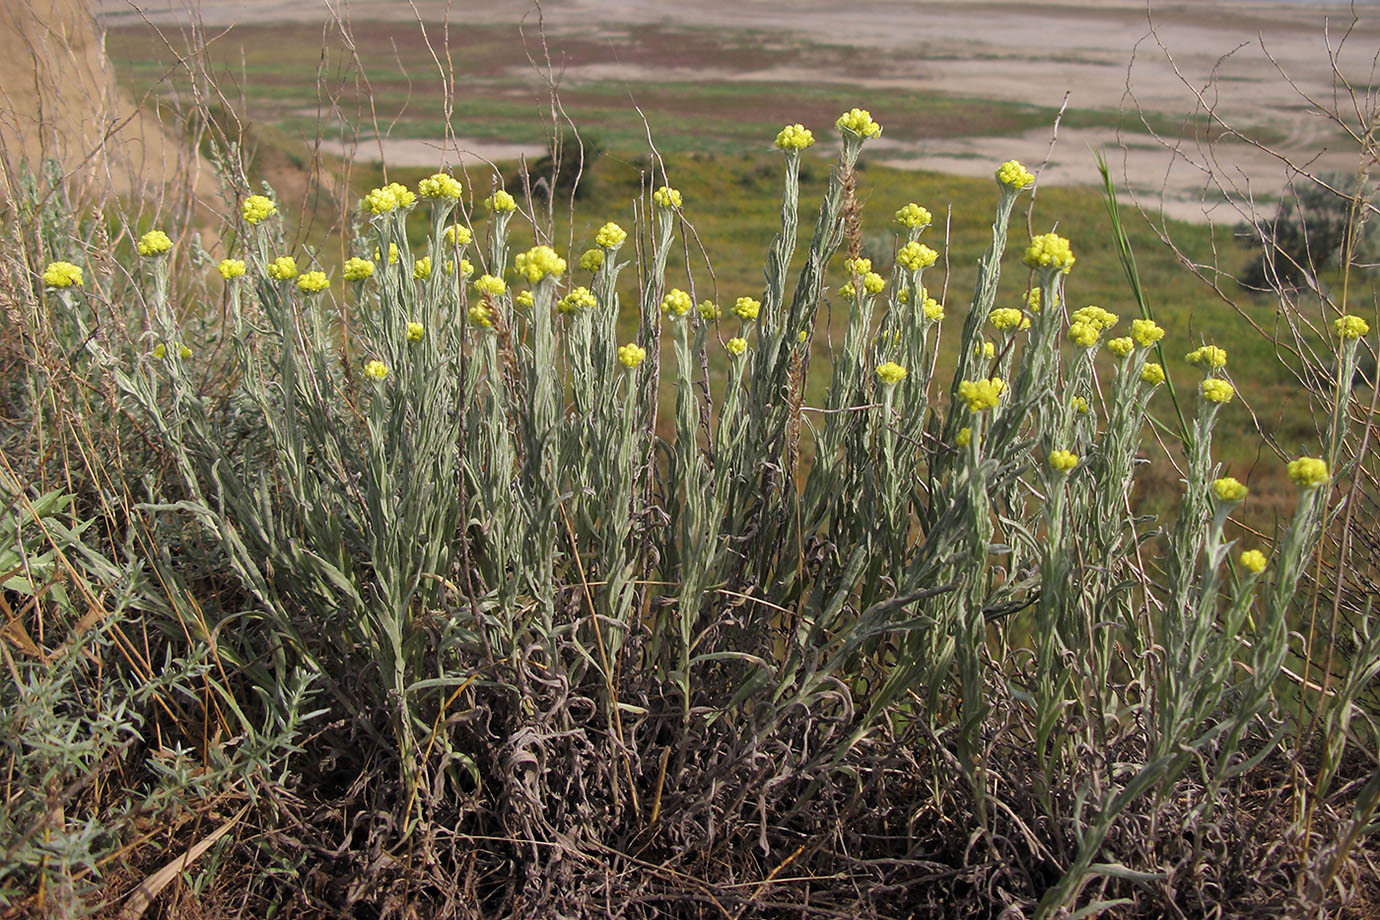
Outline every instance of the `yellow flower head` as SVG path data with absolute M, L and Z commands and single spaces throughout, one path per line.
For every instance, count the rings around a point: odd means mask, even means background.
M 879 136 L 882 132 L 882 127 L 874 121 L 868 110 L 853 108 L 836 119 L 836 127 L 845 134 L 851 134 L 864 139 Z
M 364 365 L 363 372 L 366 377 L 375 381 L 382 381 L 389 375 L 389 369 L 382 361 L 376 360 L 370 360 Z
M 166 347 L 165 343 L 157 343 L 152 350 L 152 354 L 154 358 L 161 360 L 165 358 L 167 353 Z
M 546 277 L 560 277 L 566 269 L 566 261 L 557 255 L 551 247 L 544 245 L 538 245 L 516 256 L 514 262 L 518 272 L 532 284 L 536 284 Z
M 1330 476 L 1326 462 L 1322 459 L 1310 457 L 1301 457 L 1292 461 L 1288 465 L 1288 475 L 1292 482 L 1306 489 L 1316 488 L 1327 482 Z
M 850 258 L 845 261 L 845 269 L 849 275 L 862 276 L 872 270 L 872 262 L 869 258 L 861 257 Z
M 453 224 L 444 230 L 444 238 L 446 243 L 451 246 L 465 246 L 472 242 L 473 234 L 469 227 L 459 224 Z
M 663 298 L 661 305 L 661 311 L 671 317 L 681 317 L 688 313 L 692 306 L 692 302 L 689 294 L 679 288 L 672 288 Z
M 746 339 L 741 337 L 735 337 L 729 339 L 725 344 L 725 349 L 731 356 L 738 357 L 744 354 L 748 346 Z
M 498 213 L 509 213 L 515 211 L 517 207 L 517 203 L 513 196 L 503 189 L 499 189 L 485 201 L 485 205 L 493 212 Z
M 227 281 L 244 275 L 246 271 L 246 265 L 244 261 L 235 259 L 224 259 L 218 264 L 217 269 L 223 279 Z
M 1260 574 L 1266 568 L 1268 560 L 1264 553 L 1259 550 L 1253 549 L 1242 552 L 1239 558 L 1240 565 L 1249 572 L 1253 574 Z
M 889 361 L 879 365 L 876 369 L 876 374 L 883 384 L 890 386 L 894 386 L 907 376 L 907 369 L 894 362 Z
M 761 302 L 753 298 L 744 296 L 737 298 L 733 307 L 732 312 L 741 319 L 745 321 L 752 321 L 758 318 L 761 306 Z
M 462 277 L 467 278 L 474 273 L 474 266 L 467 258 L 460 258 L 460 271 Z M 455 267 L 453 260 L 448 260 L 446 266 L 446 272 L 454 275 Z
M 492 327 L 491 311 L 484 303 L 476 303 L 471 305 L 468 311 L 468 317 L 470 322 L 476 325 L 484 327 Z
M 912 271 L 916 271 L 933 265 L 937 261 L 938 253 L 933 249 L 916 241 L 911 241 L 901 247 L 896 256 L 897 262 L 905 268 Z
M 406 330 L 406 337 L 409 342 L 419 342 L 425 337 L 425 328 L 422 323 L 413 321 L 407 323 Z
M 474 282 L 474 287 L 481 293 L 490 297 L 495 297 L 503 294 L 506 290 L 506 284 L 501 278 L 488 274 L 484 274 Z
M 875 294 L 881 291 L 885 286 L 885 280 L 880 274 L 873 272 L 868 272 L 863 277 L 863 285 L 866 292 L 871 294 Z
M 1069 240 L 1053 232 L 1035 236 L 1024 252 L 1024 263 L 1032 268 L 1054 270 L 1066 274 L 1070 271 L 1076 260 L 1072 252 Z
M 596 272 L 603 266 L 605 259 L 605 253 L 603 249 L 597 248 L 592 248 L 582 253 L 578 261 L 579 267 L 583 270 L 590 272 Z
M 717 304 L 710 300 L 706 299 L 696 306 L 697 312 L 701 319 L 707 322 L 712 322 L 716 320 L 720 317 L 720 310 Z
M 424 256 L 417 259 L 414 264 L 413 277 L 419 280 L 424 280 L 430 277 L 432 267 L 431 258 L 428 256 Z
M 1162 365 L 1156 362 L 1148 362 L 1142 369 L 1140 376 L 1142 381 L 1152 386 L 1157 386 L 1164 383 L 1166 378 Z
M 1222 477 L 1213 481 L 1211 485 L 1213 493 L 1219 501 L 1226 503 L 1239 502 L 1246 497 L 1248 491 L 1246 486 L 1233 477 Z
M 655 204 L 666 209 L 678 208 L 682 207 L 683 200 L 680 192 L 675 188 L 668 186 L 661 186 L 654 192 L 653 197 Z
M 1084 322 L 1096 326 L 1103 331 L 1111 328 L 1117 324 L 1119 317 L 1096 305 L 1090 305 L 1073 312 L 1071 319 L 1076 322 Z
M 304 273 L 297 278 L 297 285 L 299 289 L 308 294 L 315 294 L 321 292 L 329 286 L 329 280 L 324 272 L 315 270 Z
M 1001 186 L 1016 191 L 1026 188 L 1033 184 L 1034 176 L 1019 161 L 1010 160 L 1001 164 L 995 173 L 995 177 Z
M 1227 381 L 1217 378 L 1210 378 L 1204 380 L 1200 386 L 1201 397 L 1206 401 L 1219 404 L 1230 402 L 1234 395 L 1234 387 Z
M 631 369 L 640 365 L 646 357 L 646 349 L 634 343 L 629 343 L 618 348 L 617 355 L 619 362 L 625 367 Z
M 399 258 L 399 251 L 396 243 L 389 243 L 389 250 L 388 265 L 396 264 Z M 380 256 L 379 250 L 376 248 L 373 253 L 374 260 L 378 260 Z
M 1152 320 L 1142 319 L 1134 319 L 1131 324 L 1131 336 L 1140 347 L 1149 347 L 1162 338 L 1165 333 L 1164 329 Z
M 396 209 L 409 207 L 415 203 L 416 197 L 414 193 L 399 183 L 394 182 L 371 190 L 362 201 L 362 209 L 372 214 L 379 215 L 387 213 Z
M 1000 378 L 993 378 L 974 381 L 966 380 L 962 381 L 959 386 L 959 395 L 966 403 L 971 412 L 981 412 L 995 408 L 998 404 L 999 398 L 1005 387 Z
M 580 286 L 575 288 L 559 301 L 557 305 L 558 312 L 566 314 L 594 308 L 597 302 L 591 291 L 586 287 Z
M 1042 296 L 1040 288 L 1036 287 L 1031 289 L 1027 296 L 1027 307 L 1032 314 L 1036 314 L 1040 313 L 1042 304 L 1041 303 Z M 1055 302 L 1055 306 L 1059 306 L 1060 302 L 1056 295 Z
M 166 233 L 160 230 L 151 230 L 140 237 L 137 243 L 137 250 L 140 256 L 147 257 L 155 257 L 167 253 L 172 247 L 172 242 Z
M 922 307 L 923 314 L 928 321 L 935 322 L 943 321 L 945 315 L 943 305 L 939 303 L 936 299 L 927 297 L 924 301 Z
M 459 198 L 463 190 L 461 183 L 448 174 L 438 172 L 427 178 L 420 180 L 417 190 L 419 196 L 426 199 L 446 199 L 453 200 Z
M 290 256 L 281 256 L 276 258 L 267 265 L 267 273 L 273 280 L 280 281 L 290 280 L 298 275 L 297 265 L 294 258 Z
M 1107 343 L 1108 350 L 1119 357 L 1125 357 L 1133 351 L 1135 346 L 1133 339 L 1130 337 L 1120 337 L 1111 339 Z
M 1067 335 L 1069 339 L 1079 346 L 1090 348 L 1096 345 L 1100 336 L 1100 330 L 1098 326 L 1091 323 L 1080 321 L 1075 321 L 1069 327 Z
M 1078 462 L 1078 456 L 1069 450 L 1054 450 L 1049 453 L 1048 461 L 1051 468 L 1058 473 L 1066 474 L 1074 468 Z
M 1021 310 L 1010 308 L 1000 308 L 990 311 L 989 320 L 993 326 L 999 330 L 1027 329 L 1030 325 L 1030 321 Z
M 44 285 L 51 288 L 65 288 L 73 286 L 84 286 L 84 281 L 82 269 L 73 263 L 62 261 L 56 261 L 51 263 L 46 267 L 42 277 Z
M 975 353 L 986 359 L 991 359 L 995 357 L 996 353 L 995 343 L 990 341 L 985 341 L 975 348 Z
M 370 260 L 357 257 L 351 257 L 343 265 L 343 275 L 346 281 L 357 282 L 365 280 L 374 274 L 376 264 Z
M 179 357 L 183 360 L 189 360 L 193 355 L 193 350 L 185 344 L 180 344 L 178 351 Z
M 241 211 L 243 219 L 251 225 L 255 225 L 268 218 L 278 213 L 276 206 L 268 197 L 258 194 L 249 196 L 244 202 Z
M 933 218 L 929 210 L 913 202 L 907 204 L 895 213 L 895 220 L 901 225 L 910 229 L 921 230 L 931 225 Z
M 626 240 L 627 232 L 615 222 L 607 222 L 600 228 L 595 237 L 596 244 L 605 249 L 615 249 Z
M 805 149 L 813 145 L 815 141 L 812 132 L 801 124 L 792 124 L 784 127 L 778 134 L 775 140 L 776 147 L 785 150 L 793 150 L 797 151 Z
M 903 288 L 897 292 L 896 297 L 898 303 L 903 304 L 910 304 L 910 293 L 909 289 Z
M 1354 340 L 1365 336 L 1369 331 L 1369 325 L 1364 319 L 1357 315 L 1346 314 L 1335 320 L 1333 324 L 1334 331 L 1337 336 L 1346 340 Z
M 1087 399 L 1081 396 L 1075 395 L 1070 401 L 1071 405 L 1078 414 L 1087 414 L 1090 409 Z
M 513 301 L 519 306 L 530 308 L 534 306 L 534 298 L 533 293 L 529 290 L 520 292 Z
M 1217 369 L 1227 365 L 1227 355 L 1225 350 L 1215 345 L 1205 345 L 1185 355 L 1185 360 L 1189 363 L 1207 370 Z
M 961 448 L 965 448 L 970 445 L 972 437 L 972 432 L 970 427 L 962 427 L 957 433 L 955 439 L 956 445 Z

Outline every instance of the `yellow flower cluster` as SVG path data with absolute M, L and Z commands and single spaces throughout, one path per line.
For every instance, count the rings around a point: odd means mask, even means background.
M 399 251 L 396 243 L 389 243 L 389 251 L 388 264 L 392 265 L 397 263 L 399 256 Z M 379 250 L 376 248 L 373 254 L 375 261 L 380 258 Z
M 557 255 L 551 247 L 544 245 L 538 245 L 515 257 L 515 266 L 519 274 L 525 277 L 533 285 L 547 277 L 560 277 L 566 269 L 566 261 Z
M 1087 414 L 1090 409 L 1087 399 L 1081 396 L 1075 395 L 1070 399 L 1070 404 L 1078 414 Z
M 653 197 L 655 204 L 663 208 L 669 209 L 674 208 L 681 208 L 683 201 L 681 193 L 675 188 L 668 186 L 662 186 L 654 192 Z
M 993 326 L 999 330 L 1025 329 L 1030 326 L 1030 321 L 1021 310 L 1010 308 L 1000 308 L 990 311 L 989 320 Z
M 758 318 L 761 306 L 760 301 L 750 297 L 738 297 L 731 311 L 741 319 L 745 321 L 752 321 Z
M 932 322 L 938 322 L 943 320 L 945 315 L 943 305 L 933 298 L 926 297 L 922 305 L 922 311 L 926 319 Z
M 692 301 L 689 294 L 678 288 L 673 288 L 663 296 L 661 304 L 661 311 L 671 317 L 680 317 L 688 313 L 692 306 Z
M 1213 403 L 1224 404 L 1231 401 L 1234 395 L 1234 387 L 1227 381 L 1217 378 L 1209 378 L 1204 380 L 1200 386 L 1200 393 L 1203 399 Z
M 1135 344 L 1131 337 L 1119 337 L 1108 340 L 1107 344 L 1108 350 L 1119 357 L 1126 357 L 1134 350 Z
M 1164 370 L 1162 365 L 1156 362 L 1148 362 L 1142 369 L 1140 376 L 1142 381 L 1152 386 L 1157 386 L 1164 383 L 1166 378 Z
M 800 124 L 792 124 L 784 127 L 778 134 L 775 140 L 776 147 L 785 150 L 802 150 L 813 145 L 815 141 L 812 132 Z
M 534 297 L 532 291 L 528 290 L 519 293 L 514 299 L 514 303 L 519 306 L 530 308 L 534 306 Z
M 271 279 L 278 281 L 285 281 L 297 277 L 298 271 L 294 257 L 289 256 L 279 256 L 269 263 L 266 270 Z
M 1024 263 L 1033 268 L 1051 269 L 1067 274 L 1071 269 L 1076 260 L 1072 252 L 1069 240 L 1054 233 L 1036 235 L 1024 252 Z
M 746 339 L 741 337 L 735 337 L 729 339 L 725 344 L 725 349 L 731 356 L 738 357 L 744 354 L 748 346 Z
M 268 197 L 258 194 L 249 196 L 244 202 L 241 211 L 243 219 L 251 225 L 255 225 L 278 213 L 275 205 Z
M 626 240 L 627 232 L 615 222 L 607 222 L 600 228 L 595 237 L 596 244 L 605 249 L 613 249 L 619 246 Z
M 1075 321 L 1069 326 L 1067 334 L 1069 339 L 1079 346 L 1090 348 L 1096 345 L 1099 339 L 1101 330 L 1098 326 L 1092 323 L 1083 321 Z
M 1097 326 L 1099 330 L 1104 331 L 1116 325 L 1118 321 L 1118 316 L 1096 305 L 1090 305 L 1073 312 L 1071 319 L 1076 322 L 1084 322 Z
M 1211 345 L 1205 345 L 1185 355 L 1185 359 L 1188 363 L 1208 370 L 1221 368 L 1227 364 L 1227 355 L 1225 350 L 1217 346 Z
M 246 271 L 246 265 L 244 261 L 240 260 L 227 258 L 223 260 L 218 264 L 217 269 L 222 278 L 227 281 L 244 275 Z
M 571 291 L 557 303 L 557 312 L 564 314 L 576 313 L 581 310 L 591 309 L 596 306 L 597 300 L 589 289 L 579 285 Z
M 1333 326 L 1335 334 L 1340 338 L 1352 340 L 1365 336 L 1369 331 L 1369 325 L 1362 317 L 1350 314 L 1346 314 L 1335 320 Z
M 486 199 L 485 204 L 492 212 L 499 213 L 509 213 L 515 211 L 517 207 L 517 203 L 513 196 L 503 189 L 498 189 L 490 198 Z
M 417 259 L 414 264 L 413 275 L 414 279 L 421 280 L 429 279 L 431 273 L 432 267 L 431 259 L 428 255 Z
M 406 330 L 406 337 L 409 342 L 419 342 L 425 337 L 425 328 L 422 323 L 413 321 L 407 323 Z
M 367 259 L 356 257 L 351 257 L 344 262 L 343 273 L 345 280 L 353 282 L 362 281 L 372 276 L 375 270 L 375 263 Z
M 1219 501 L 1226 503 L 1242 501 L 1246 496 L 1248 491 L 1246 486 L 1233 477 L 1222 477 L 1213 481 L 1211 485 L 1213 493 Z
M 315 294 L 321 292 L 329 286 L 329 279 L 323 271 L 312 270 L 300 275 L 297 280 L 297 285 L 299 289 L 308 294 Z
M 1041 300 L 1042 296 L 1040 288 L 1032 288 L 1027 295 L 1027 307 L 1031 313 L 1036 314 L 1040 313 L 1041 309 Z M 1060 300 L 1056 297 L 1055 302 L 1055 306 L 1060 305 Z
M 1131 336 L 1140 347 L 1149 347 L 1162 338 L 1165 333 L 1164 329 L 1152 320 L 1142 319 L 1134 319 L 1131 324 Z
M 463 188 L 461 183 L 448 174 L 439 172 L 419 181 L 417 192 L 419 196 L 426 199 L 458 199 L 462 193 Z
M 605 259 L 605 253 L 602 249 L 596 248 L 592 248 L 582 253 L 577 263 L 581 269 L 592 273 L 597 271 L 603 266 Z
M 468 311 L 468 318 L 471 323 L 484 327 L 491 327 L 492 323 L 491 316 L 491 312 L 487 306 L 482 303 L 477 303 L 471 305 Z
M 901 247 L 896 256 L 897 262 L 911 271 L 916 271 L 934 265 L 938 257 L 938 253 L 929 247 L 916 241 L 911 241 Z
M 1292 461 L 1288 465 L 1288 474 L 1291 481 L 1304 488 L 1316 488 L 1327 482 L 1330 476 L 1327 464 L 1323 459 L 1308 457 L 1301 457 Z
M 167 351 L 165 343 L 157 343 L 152 350 L 153 357 L 159 360 L 166 358 Z
M 366 195 L 362 202 L 362 208 L 372 214 L 378 215 L 387 213 L 396 209 L 410 207 L 415 203 L 416 197 L 414 193 L 399 183 L 393 182 L 385 186 L 373 189 Z
M 895 219 L 901 225 L 911 229 L 923 229 L 931 225 L 933 218 L 929 210 L 913 202 L 907 204 L 895 213 Z
M 849 275 L 860 276 L 864 275 L 872 270 L 872 262 L 869 258 L 861 257 L 851 258 L 845 260 L 845 269 Z
M 712 322 L 716 320 L 720 317 L 720 311 L 718 305 L 711 300 L 706 299 L 696 306 L 697 312 L 700 318 L 706 322 Z
M 141 236 L 137 243 L 137 250 L 139 255 L 145 257 L 153 257 L 167 253 L 172 247 L 172 242 L 166 233 L 160 230 L 152 230 Z
M 959 395 L 966 403 L 971 412 L 980 412 L 995 408 L 1005 387 L 1004 381 L 998 377 L 976 381 L 964 380 L 959 384 Z
M 1034 176 L 1019 161 L 1010 160 L 1001 164 L 995 173 L 995 178 L 1002 186 L 1017 191 L 1030 186 L 1034 181 Z
M 447 244 L 451 246 L 462 246 L 467 245 L 472 241 L 473 235 L 469 227 L 459 224 L 455 224 L 446 228 L 444 234 L 444 238 Z
M 364 365 L 363 372 L 366 377 L 372 380 L 381 381 L 385 379 L 389 373 L 389 368 L 382 361 L 376 360 L 370 360 Z
M 503 294 L 506 290 L 506 284 L 501 278 L 488 274 L 484 274 L 474 282 L 474 287 L 481 293 L 490 297 L 495 297 Z
M 853 108 L 836 119 L 836 127 L 845 133 L 850 133 L 864 139 L 879 136 L 882 132 L 881 126 L 873 119 L 868 110 Z
M 46 267 L 42 277 L 44 285 L 51 288 L 66 288 L 74 285 L 83 287 L 84 281 L 82 269 L 78 266 L 72 263 L 64 261 L 56 261 L 51 263 Z
M 990 341 L 985 341 L 975 346 L 975 354 L 986 359 L 991 359 L 995 357 L 996 353 L 995 343 Z
M 863 277 L 864 290 L 868 293 L 875 294 L 881 291 L 885 286 L 885 280 L 880 274 L 873 272 L 868 272 Z
M 1242 567 L 1253 574 L 1260 574 L 1266 568 L 1268 560 L 1264 553 L 1259 550 L 1252 549 L 1242 552 L 1239 558 L 1239 561 Z
M 1065 450 L 1053 450 L 1049 455 L 1048 460 L 1050 467 L 1058 473 L 1067 474 L 1078 464 L 1079 457 L 1071 451 Z
M 962 427 L 957 433 L 955 437 L 955 442 L 958 447 L 965 448 L 970 445 L 972 437 L 972 432 L 970 427 Z
M 890 386 L 894 386 L 907 376 L 907 370 L 897 363 L 888 361 L 880 365 L 876 369 L 876 374 L 883 384 Z
M 467 259 L 461 257 L 460 264 L 461 277 L 467 278 L 474 273 L 474 265 Z M 453 275 L 455 270 L 455 265 L 452 260 L 448 260 L 446 266 L 446 272 Z
M 640 365 L 646 357 L 646 349 L 634 343 L 630 343 L 619 347 L 617 351 L 618 360 L 625 367 L 631 369 Z

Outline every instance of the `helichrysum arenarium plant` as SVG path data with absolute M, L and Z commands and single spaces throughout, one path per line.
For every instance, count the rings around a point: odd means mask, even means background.
M 1133 903 L 1153 914 L 1173 860 L 1201 858 L 1202 841 L 1183 851 L 1184 829 L 1216 821 L 1230 784 L 1282 744 L 1276 688 L 1289 653 L 1288 611 L 1309 553 L 1331 512 L 1325 461 L 1297 460 L 1298 510 L 1272 547 L 1237 545 L 1227 524 L 1250 490 L 1215 467 L 1211 441 L 1221 408 L 1235 398 L 1223 348 L 1206 343 L 1187 358 L 1201 372 L 1192 424 L 1185 426 L 1183 511 L 1169 527 L 1136 517 L 1131 496 L 1148 414 L 1168 375 L 1157 323 L 1076 301 L 1078 241 L 1043 232 L 1018 246 L 1028 272 L 1002 282 L 1010 217 L 1035 177 L 1015 160 L 995 170 L 995 223 L 968 300 L 939 302 L 932 212 L 917 202 L 894 204 L 895 260 L 885 275 L 862 255 L 858 157 L 882 126 L 857 108 L 837 119 L 842 149 L 799 254 L 800 162 L 816 136 L 799 124 L 777 135 L 785 166 L 779 230 L 766 256 L 764 287 L 714 303 L 666 282 L 666 267 L 696 198 L 661 178 L 631 215 L 610 220 L 566 255 L 538 223 L 533 247 L 513 253 L 508 228 L 532 213 L 502 189 L 483 198 L 483 234 L 468 226 L 463 184 L 446 174 L 369 191 L 339 280 L 285 244 L 278 207 L 264 195 L 244 200 L 237 246 L 218 264 L 230 307 L 237 390 L 217 405 L 188 382 L 195 358 L 167 302 L 167 236 L 141 240 L 159 354 L 119 370 L 119 385 L 173 458 L 187 496 L 179 505 L 219 550 L 271 638 L 264 697 L 286 667 L 307 671 L 397 766 L 396 835 L 431 839 L 441 815 L 463 834 L 510 841 L 522 853 L 523 897 L 554 905 L 543 870 L 582 837 L 638 843 L 681 872 L 712 874 L 715 834 L 762 841 L 782 869 L 785 840 L 756 831 L 759 810 L 821 830 L 817 813 L 846 814 L 887 775 L 868 772 L 869 757 L 907 765 L 910 813 L 868 852 L 928 861 L 950 844 L 1003 867 L 1005 890 L 1036 917 Z M 805 405 L 824 302 L 847 317 L 820 405 Z M 61 297 L 80 297 L 81 269 L 54 262 L 43 279 Z M 675 390 L 669 439 L 653 424 L 663 387 Z M 1344 361 L 1369 329 L 1350 319 L 1338 327 Z M 941 330 L 955 340 L 953 376 L 936 375 Z M 257 433 L 247 448 L 226 437 L 227 418 Z M 828 865 L 807 843 L 796 852 L 803 870 Z M 424 250 L 408 246 L 407 222 L 427 224 Z M 707 363 L 726 369 L 710 392 L 699 370 Z M 637 331 L 620 339 L 619 315 L 633 312 Z M 1162 565 L 1148 557 L 1152 538 L 1166 546 Z

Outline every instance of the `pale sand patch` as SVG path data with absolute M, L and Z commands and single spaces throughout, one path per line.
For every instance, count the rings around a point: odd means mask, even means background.
M 398 138 L 361 138 L 352 142 L 323 138 L 318 146 L 325 153 L 367 162 L 386 162 L 391 166 L 448 168 L 487 165 L 502 161 L 534 160 L 546 155 L 547 149 L 541 145 L 506 143 L 464 138 L 442 139 Z

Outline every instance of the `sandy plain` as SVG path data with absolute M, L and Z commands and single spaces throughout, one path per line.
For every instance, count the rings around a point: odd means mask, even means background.
M 1012 156 L 1042 167 L 1042 181 L 1058 184 L 1096 182 L 1093 149 L 1106 150 L 1114 172 L 1145 208 L 1183 219 L 1235 221 L 1246 200 L 1276 196 L 1292 171 L 1355 173 L 1364 159 L 1357 126 L 1376 122 L 1380 0 L 1342 4 L 1300 2 L 1077 0 L 929 2 L 894 0 L 756 2 L 752 0 L 492 0 L 484 3 L 425 0 L 95 0 L 98 19 L 105 24 L 184 24 L 194 18 L 211 28 L 272 22 L 390 21 L 525 22 L 557 41 L 564 35 L 595 37 L 615 52 L 598 61 L 567 61 L 564 82 L 672 80 L 832 83 L 994 99 L 1143 115 L 1154 124 L 1192 119 L 1193 127 L 1170 136 L 1147 131 L 1040 129 L 1015 137 L 970 136 L 898 141 L 884 137 L 872 147 L 874 158 L 891 165 L 969 175 L 987 174 L 994 163 Z M 664 66 L 620 61 L 616 52 L 640 23 L 730 31 L 763 30 L 849 48 L 831 68 L 697 66 L 693 61 Z M 382 156 L 398 164 L 514 157 L 534 150 L 455 138 L 369 138 L 352 149 L 356 156 Z M 889 63 L 884 73 L 869 64 L 879 56 Z

